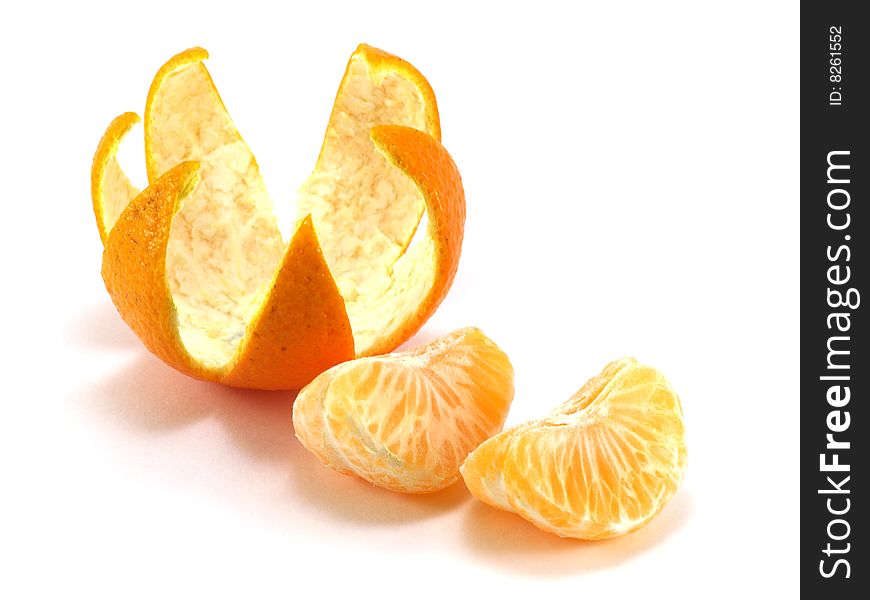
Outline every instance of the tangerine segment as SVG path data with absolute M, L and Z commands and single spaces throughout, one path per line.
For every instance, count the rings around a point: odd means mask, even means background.
M 354 474 L 376 485 L 395 491 L 418 493 L 432 492 L 448 486 L 459 478 L 459 466 L 473 448 L 501 429 L 514 393 L 513 370 L 507 356 L 477 328 L 466 328 L 454 332 L 415 350 L 353 360 L 334 367 L 320 375 L 299 393 L 293 408 L 293 420 L 297 437 L 303 445 L 327 465 L 343 473 Z
M 618 536 L 637 530 L 655 516 L 672 497 L 682 479 L 686 464 L 686 453 L 681 406 L 677 394 L 661 373 L 630 358 L 624 358 L 611 363 L 597 376 L 588 381 L 577 393 L 543 419 L 511 428 L 488 440 L 470 454 L 460 470 L 472 495 L 493 506 L 517 513 L 542 529 L 567 538 L 600 539 Z
M 364 44 L 353 54 L 340 88 L 316 169 L 301 193 L 301 213 L 294 240 L 308 251 L 297 253 L 297 273 L 319 274 L 305 282 L 313 289 L 307 301 L 298 299 L 302 285 L 288 285 L 294 314 L 277 313 L 265 318 L 262 311 L 274 297 L 278 269 L 288 273 L 289 249 L 285 248 L 254 157 L 235 128 L 203 63 L 207 51 L 197 47 L 176 55 L 159 70 L 149 92 L 145 114 L 146 160 L 152 187 L 181 161 L 197 161 L 198 184 L 185 188 L 184 203 L 166 200 L 179 192 L 163 185 L 148 197 L 160 197 L 179 214 L 150 221 L 172 227 L 167 231 L 139 232 L 157 238 L 168 234 L 161 277 L 151 277 L 158 285 L 157 296 L 168 286 L 179 351 L 161 355 L 184 372 L 195 371 L 202 377 L 250 387 L 299 387 L 313 377 L 312 364 L 327 367 L 355 356 L 388 352 L 413 334 L 434 311 L 450 287 L 458 263 L 465 212 L 464 196 L 458 171 L 441 143 L 435 96 L 425 79 L 408 62 Z M 93 201 L 98 226 L 108 254 L 109 234 L 120 215 L 137 193 L 114 159 L 119 140 L 138 118 L 129 112 L 112 123 L 98 149 L 92 172 Z M 103 269 L 114 281 L 106 287 L 152 293 L 125 279 L 140 270 L 133 247 L 111 252 L 132 262 L 129 268 Z M 144 337 L 162 336 L 166 322 L 139 322 L 144 316 L 134 308 L 143 297 L 127 301 L 114 300 L 136 314 L 122 315 Z M 430 218 L 419 243 L 411 243 L 425 210 Z M 285 367 L 283 378 L 275 367 L 251 362 L 254 358 Z M 249 338 L 255 330 L 267 336 L 256 343 Z M 291 352 L 291 348 L 305 348 L 312 344 L 313 351 Z M 291 333 L 297 326 L 311 331 Z
M 199 165 L 194 162 L 184 162 L 171 169 L 130 202 L 109 234 L 103 257 L 103 277 L 108 291 L 123 318 L 154 354 L 188 375 L 237 386 L 276 389 L 299 388 L 325 369 L 352 356 L 352 339 L 342 300 L 321 254 L 310 219 L 304 221 L 296 231 L 269 285 L 269 294 L 254 314 L 245 334 L 244 341 L 226 366 L 214 367 L 205 364 L 188 351 L 178 329 L 178 311 L 167 280 L 167 248 L 177 212 L 184 201 L 194 193 L 199 182 Z

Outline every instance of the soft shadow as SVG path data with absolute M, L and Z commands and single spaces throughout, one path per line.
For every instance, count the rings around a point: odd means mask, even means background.
M 233 388 L 214 383 L 195 380 L 172 369 L 154 357 L 143 352 L 139 354 L 124 368 L 94 387 L 89 395 L 101 411 L 125 426 L 143 433 L 157 433 L 182 428 L 209 416 L 217 417 L 224 427 L 248 453 L 257 458 L 272 460 L 288 460 L 295 442 L 292 429 L 291 411 L 296 392 L 268 392 Z
M 374 486 L 354 476 L 345 475 L 324 467 L 313 455 L 303 452 L 290 463 L 294 471 L 291 481 L 295 491 L 320 510 L 337 519 L 363 525 L 371 525 L 409 523 L 430 518 L 455 509 L 462 504 L 470 500 L 470 495 L 460 481 L 443 490 L 429 494 L 405 494 L 388 491 Z
M 134 348 L 142 344 L 123 321 L 111 301 L 107 300 L 102 303 L 88 307 L 80 312 L 75 320 L 70 323 L 65 332 L 67 338 L 78 345 L 93 348 L 115 349 L 120 348 Z
M 454 331 L 449 329 L 425 326 L 409 339 L 398 347 L 395 351 L 405 351 L 412 350 L 429 343 Z
M 656 518 L 637 532 L 615 539 L 599 541 L 589 541 L 566 539 L 541 531 L 517 515 L 496 509 L 477 501 L 468 509 L 466 519 L 466 542 L 477 557 L 509 571 L 544 577 L 565 576 L 613 568 L 649 550 L 683 527 L 691 517 L 694 507 L 692 496 L 687 490 L 681 490 Z
M 152 356 L 138 353 L 134 358 L 120 370 L 92 386 L 88 393 L 88 400 L 102 413 L 126 427 L 146 433 L 156 433 L 180 428 L 203 418 L 213 411 L 216 404 L 212 395 L 223 393 L 216 386 L 189 378 L 171 369 Z
M 432 517 L 455 508 L 470 498 L 462 484 L 455 484 L 437 493 L 422 495 L 408 495 L 389 492 L 373 486 L 355 477 L 343 475 L 327 468 L 303 448 L 295 438 L 292 422 L 292 405 L 297 392 L 267 392 L 237 389 L 192 379 L 175 371 L 152 356 L 141 352 L 120 371 L 91 387 L 88 394 L 89 401 L 105 416 L 143 435 L 159 434 L 186 427 L 205 418 L 216 418 L 240 448 L 257 461 L 277 464 L 291 474 L 287 498 L 302 498 L 321 511 L 336 519 L 364 524 L 407 523 Z M 267 489 L 273 483 L 265 482 Z

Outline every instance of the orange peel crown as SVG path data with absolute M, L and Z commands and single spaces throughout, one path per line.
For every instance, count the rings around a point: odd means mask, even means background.
M 387 353 L 412 336 L 434 312 L 451 286 L 458 265 L 465 217 L 465 198 L 458 169 L 440 142 L 440 126 L 434 94 L 426 79 L 406 61 L 363 44 L 351 56 L 337 95 L 316 167 L 299 192 L 299 219 L 289 242 L 285 244 L 254 157 L 233 124 L 205 66 L 206 51 L 196 47 L 174 56 L 157 72 L 148 94 L 143 124 L 149 186 L 141 192 L 132 185 L 116 159 L 119 142 L 140 119 L 135 113 L 125 113 L 111 122 L 95 154 L 92 171 L 92 198 L 97 224 L 104 246 L 102 275 L 108 291 L 122 318 L 156 356 L 185 374 L 234 386 L 264 389 L 298 389 L 327 368 L 351 358 Z M 415 236 L 425 214 L 426 227 Z

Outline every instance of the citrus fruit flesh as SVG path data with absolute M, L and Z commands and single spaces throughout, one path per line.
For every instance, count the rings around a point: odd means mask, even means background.
M 504 431 L 483 443 L 468 456 L 460 470 L 465 483 L 475 497 L 495 507 L 517 513 L 541 529 L 565 537 L 588 539 L 610 538 L 637 530 L 652 519 L 674 495 L 682 479 L 687 459 L 681 406 L 677 394 L 661 373 L 630 358 L 623 358 L 609 364 L 568 400 L 542 419 L 522 424 Z
M 459 479 L 459 466 L 472 449 L 501 429 L 513 397 L 513 370 L 506 354 L 478 329 L 466 327 L 414 350 L 353 360 L 334 367 L 320 375 L 300 391 L 293 408 L 293 421 L 297 438 L 326 465 L 343 473 L 356 475 L 375 485 L 394 491 L 422 493 L 440 490 Z
M 176 368 L 194 376 L 238 386 L 271 389 L 299 388 L 325 369 L 346 359 L 390 351 L 411 336 L 432 315 L 452 283 L 460 255 L 466 204 L 457 168 L 440 142 L 440 127 L 434 94 L 423 76 L 406 61 L 363 44 L 352 56 L 339 89 L 315 170 L 299 192 L 299 221 L 286 244 L 254 157 L 234 125 L 203 62 L 209 55 L 198 47 L 176 55 L 159 70 L 149 90 L 144 117 L 145 154 L 149 185 L 141 194 L 130 182 L 115 159 L 119 143 L 139 118 L 128 112 L 113 121 L 98 148 L 92 171 L 92 198 L 104 250 L 103 279 L 122 316 L 152 351 Z M 140 215 L 147 205 L 154 208 L 147 229 L 121 217 L 125 211 Z M 411 245 L 424 214 L 427 226 Z M 145 261 L 141 255 L 156 247 L 162 250 Z

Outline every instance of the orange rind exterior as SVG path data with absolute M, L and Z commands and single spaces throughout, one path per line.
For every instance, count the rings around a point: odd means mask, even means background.
M 465 216 L 465 198 L 458 169 L 440 142 L 440 127 L 434 94 L 423 76 L 407 62 L 385 52 L 361 44 L 348 63 L 315 170 L 303 191 L 302 212 L 285 245 L 252 154 L 233 125 L 202 61 L 209 57 L 205 49 L 193 48 L 176 55 L 157 72 L 147 97 L 144 124 L 148 186 L 140 193 L 123 173 L 116 156 L 121 139 L 140 121 L 136 113 L 125 113 L 111 122 L 94 156 L 91 186 L 94 212 L 104 249 L 102 273 L 105 285 L 121 316 L 152 353 L 171 366 L 192 377 L 239 387 L 263 389 L 299 389 L 329 367 L 350 359 L 390 351 L 409 338 L 432 315 L 448 291 L 458 268 Z M 358 190 L 348 186 L 341 162 L 346 158 L 359 172 Z M 345 213 L 365 224 L 351 236 L 341 219 Z M 425 231 L 416 232 L 423 214 L 429 216 Z M 387 232 L 371 242 L 365 236 Z

